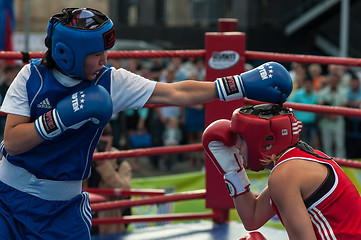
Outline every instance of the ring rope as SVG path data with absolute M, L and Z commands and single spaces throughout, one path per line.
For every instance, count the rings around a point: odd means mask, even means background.
M 355 168 L 357 169 L 361 169 L 361 162 L 348 159 L 334 158 L 333 159 L 334 161 L 341 166 L 346 167 Z
M 155 196 L 147 198 L 137 199 L 121 200 L 106 202 L 97 203 L 91 204 L 91 210 L 93 211 L 97 211 L 108 210 L 116 208 L 123 208 L 136 206 L 145 205 L 164 203 L 171 202 L 188 200 L 203 199 L 204 199 L 206 194 L 206 190 L 202 188 L 202 190 L 191 191 L 179 193 L 175 193 L 169 194 L 162 196 Z
M 271 52 L 245 51 L 245 58 L 252 60 L 268 60 L 284 62 L 316 63 L 323 64 L 337 64 L 351 66 L 361 66 L 361 59 L 353 58 L 330 57 L 328 56 L 316 56 L 296 54 L 273 53 Z M 193 57 L 200 58 L 204 58 L 206 54 L 206 50 L 202 49 L 198 50 L 149 50 L 127 51 L 108 51 L 108 57 L 111 58 L 166 58 L 177 57 L 188 58 Z M 44 52 L 26 52 L 0 51 L 0 59 L 7 59 L 20 60 L 24 59 L 24 54 L 28 54 L 30 59 L 35 58 L 41 58 L 44 54 Z
M 100 188 L 83 188 L 83 190 L 88 192 L 89 193 L 111 196 L 154 196 L 165 195 L 165 190 L 163 189 L 128 189 L 114 188 L 110 189 Z
M 96 161 L 109 159 L 116 158 L 123 158 L 138 157 L 142 156 L 172 154 L 187 152 L 199 151 L 203 151 L 203 147 L 202 144 L 191 144 L 189 145 L 185 145 L 166 147 L 160 147 L 146 148 L 129 150 L 113 152 L 109 152 L 95 153 L 93 156 L 93 160 Z M 361 169 L 361 162 L 347 159 L 333 158 L 335 162 L 341 166 L 354 168 Z
M 294 110 L 309 112 L 312 112 L 322 114 L 332 114 L 345 116 L 352 117 L 356 117 L 361 118 L 361 109 L 344 107 L 333 106 L 329 106 L 314 104 L 306 104 L 298 103 L 286 102 L 282 105 L 289 108 L 291 108 Z M 265 102 L 261 102 L 245 98 L 246 99 L 239 100 L 241 104 L 242 100 L 245 104 L 253 105 L 262 104 Z M 151 104 L 149 105 L 145 105 L 144 108 L 153 108 L 167 106 L 171 106 L 169 105 L 164 105 Z
M 172 146 L 171 147 L 165 146 L 159 147 L 145 148 L 133 149 L 129 150 L 125 150 L 113 152 L 108 152 L 94 153 L 93 158 L 94 161 L 103 160 L 114 158 L 126 158 L 133 157 L 148 156 L 152 156 L 170 154 L 175 154 L 179 153 L 190 152 L 203 151 L 203 148 L 201 144 L 186 144 L 188 145 Z
M 206 50 L 200 50 L 152 50 L 120 51 L 108 51 L 108 58 L 112 59 L 129 58 L 169 58 L 173 57 L 192 58 L 192 57 L 199 58 L 204 58 Z M 21 60 L 24 58 L 24 54 L 27 54 L 30 59 L 35 58 L 42 58 L 45 52 L 22 52 L 4 51 L 0 51 L 0 59 L 4 59 Z
M 204 58 L 205 56 L 206 51 L 204 50 L 140 50 L 136 51 L 109 51 L 108 53 L 108 57 L 111 58 L 169 58 L 173 57 L 192 58 Z
M 361 118 L 361 109 L 351 108 L 346 107 L 328 106 L 313 104 L 306 104 L 296 103 L 286 102 L 282 105 L 289 108 L 291 108 L 294 110 L 309 112 L 313 112 L 321 114 L 330 114 L 346 116 L 351 117 L 356 117 Z M 264 103 L 258 101 L 247 99 L 243 99 L 243 100 L 246 104 L 253 105 Z
M 335 64 L 351 66 L 361 66 L 361 59 L 355 58 L 346 58 L 338 57 L 320 56 L 304 55 L 296 54 L 288 54 L 278 53 L 266 52 L 250 51 L 246 51 L 245 54 L 246 59 L 255 60 L 267 60 L 285 62 L 311 63 L 328 64 Z
M 169 214 L 147 215 L 141 215 L 137 216 L 135 215 L 131 216 L 127 216 L 116 218 L 93 218 L 92 221 L 92 225 L 95 226 L 101 225 L 118 224 L 124 224 L 144 222 L 160 222 L 169 221 L 190 220 L 213 219 L 215 219 L 219 216 L 214 212 L 210 212 L 208 213 L 183 213 Z

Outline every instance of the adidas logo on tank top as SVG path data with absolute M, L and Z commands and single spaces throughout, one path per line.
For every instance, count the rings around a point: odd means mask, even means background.
M 49 98 L 46 98 L 37 105 L 38 108 L 42 108 L 51 109 L 52 107 L 48 99 Z

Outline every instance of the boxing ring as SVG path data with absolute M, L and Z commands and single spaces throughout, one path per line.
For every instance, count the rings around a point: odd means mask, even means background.
M 207 212 L 173 213 L 146 215 L 134 215 L 117 218 L 93 218 L 93 225 L 97 226 L 105 224 L 129 224 L 143 222 L 176 222 L 176 224 L 169 224 L 135 229 L 124 233 L 99 236 L 93 236 L 93 239 L 123 239 L 127 240 L 144 239 L 238 239 L 244 237 L 247 233 L 240 221 L 230 221 L 229 213 L 234 207 L 221 176 L 208 158 L 206 156 L 205 167 L 205 189 L 184 192 L 168 193 L 163 189 L 103 189 L 91 188 L 83 189 L 90 193 L 92 212 L 112 209 L 193 200 L 204 199 Z M 361 66 L 361 59 L 288 54 L 246 51 L 246 35 L 237 31 L 237 25 L 232 20 L 222 19 L 219 23 L 219 32 L 205 34 L 205 50 L 135 51 L 110 51 L 108 57 L 112 59 L 127 58 L 170 58 L 174 57 L 189 58 L 204 58 L 207 66 L 206 72 L 207 80 L 212 81 L 221 76 L 235 75 L 243 72 L 246 60 L 274 61 L 283 63 L 288 62 L 329 64 L 336 64 L 350 66 Z M 140 149 L 134 149 L 116 152 L 94 153 L 93 161 L 102 161 L 107 159 L 162 155 L 189 152 L 204 151 L 200 143 L 170 147 L 156 147 Z M 260 103 L 246 98 L 242 100 L 227 102 L 214 101 L 206 104 L 206 114 L 205 118 L 206 126 L 218 119 L 225 118 L 230 119 L 233 110 L 245 104 L 255 104 Z M 284 106 L 289 107 L 295 110 L 327 114 L 335 114 L 344 116 L 361 118 L 361 110 L 341 107 L 299 104 L 286 102 Z M 43 53 L 27 52 L 0 52 L 0 59 L 20 60 L 27 63 L 29 59 L 42 57 Z M 265 226 L 258 230 L 268 239 L 287 239 L 287 233 L 282 229 Z M 334 159 L 338 164 L 344 167 L 354 169 L 361 169 L 361 162 L 347 159 Z M 130 200 L 106 201 L 105 196 L 132 196 Z M 162 105 L 149 105 L 145 107 L 154 108 Z

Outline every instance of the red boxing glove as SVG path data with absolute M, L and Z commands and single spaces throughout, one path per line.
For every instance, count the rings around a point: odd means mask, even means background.
M 249 191 L 250 183 L 244 168 L 243 167 L 243 158 L 239 154 L 239 150 L 235 146 L 237 139 L 237 134 L 232 132 L 230 128 L 230 120 L 221 119 L 223 120 L 218 120 L 209 125 L 205 130 L 202 137 L 202 144 L 205 151 L 219 171 L 223 175 L 230 194 L 233 197 L 237 196 Z
M 240 240 L 267 240 L 261 233 L 257 232 L 252 232 L 248 234 L 244 237 L 239 239 Z

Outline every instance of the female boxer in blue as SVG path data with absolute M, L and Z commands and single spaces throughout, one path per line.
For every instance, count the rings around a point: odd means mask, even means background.
M 141 108 L 146 104 L 165 104 L 185 106 L 207 102 L 219 98 L 224 101 L 239 99 L 246 97 L 261 101 L 284 102 L 292 90 L 292 82 L 286 70 L 280 64 L 272 63 L 246 73 L 232 77 L 220 78 L 213 82 L 186 81 L 169 84 L 152 81 L 124 70 L 105 67 L 107 60 L 107 51 L 114 45 L 115 37 L 112 21 L 105 14 L 93 9 L 83 9 L 67 8 L 49 20 L 45 43 L 48 49 L 43 58 L 32 60 L 30 64 L 25 65 L 14 80 L 8 91 L 1 109 L 7 114 L 4 139 L 1 145 L 1 150 L 4 156 L 0 165 L 0 239 L 74 239 L 78 240 L 90 239 L 91 215 L 88 194 L 81 190 L 81 181 L 89 177 L 92 155 L 105 125 L 109 122 L 111 114 L 128 109 Z M 273 77 L 264 80 L 264 70 L 271 72 Z

